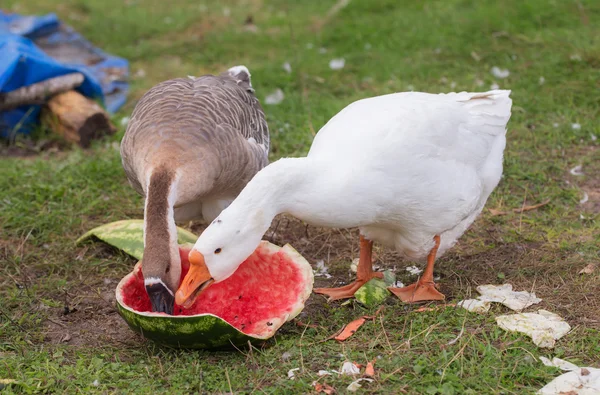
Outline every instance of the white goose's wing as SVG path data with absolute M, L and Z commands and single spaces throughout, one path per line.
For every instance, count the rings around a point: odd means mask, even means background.
M 497 136 L 504 136 L 510 115 L 511 101 L 509 97 L 510 91 L 492 91 L 484 93 L 456 93 L 450 94 L 400 93 L 381 96 L 357 101 L 348 106 L 335 116 L 319 131 L 310 149 L 309 156 L 314 157 L 334 155 L 338 159 L 345 157 L 352 161 L 370 155 L 381 159 L 383 154 L 395 157 L 404 155 L 435 158 L 442 160 L 453 160 L 476 167 L 482 166 Z

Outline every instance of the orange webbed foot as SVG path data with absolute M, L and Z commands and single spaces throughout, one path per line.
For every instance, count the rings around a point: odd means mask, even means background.
M 427 301 L 444 300 L 445 296 L 436 289 L 435 283 L 431 282 L 419 282 L 400 288 L 394 288 L 392 287 L 388 288 L 392 293 L 401 299 L 404 303 L 413 303 Z
M 338 288 L 317 288 L 313 290 L 315 293 L 320 294 L 327 295 L 330 301 L 350 298 L 354 297 L 355 292 L 367 282 L 373 278 L 383 278 L 383 273 L 377 272 L 372 272 L 371 276 L 366 279 L 358 279 L 352 283 Z

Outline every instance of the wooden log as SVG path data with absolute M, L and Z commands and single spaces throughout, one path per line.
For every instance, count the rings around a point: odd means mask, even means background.
M 108 115 L 97 103 L 87 98 L 75 91 L 68 91 L 57 95 L 51 98 L 43 109 L 41 115 L 42 123 L 67 140 L 76 143 L 85 148 L 89 147 L 92 140 L 99 138 L 107 134 L 114 134 L 117 130 L 112 124 Z
M 44 104 L 49 97 L 59 93 L 71 90 L 82 84 L 84 80 L 84 75 L 80 73 L 72 73 L 52 78 L 20 88 L 10 92 L 0 93 L 0 111 L 4 111 L 16 108 L 23 105 Z

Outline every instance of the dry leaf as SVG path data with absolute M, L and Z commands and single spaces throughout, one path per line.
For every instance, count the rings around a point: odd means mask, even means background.
M 334 337 L 334 339 L 339 341 L 343 341 L 347 339 L 351 336 L 365 323 L 366 319 L 362 317 L 360 318 L 355 320 L 346 325 L 343 329 L 338 335 Z
M 496 209 L 488 209 L 492 216 L 497 216 L 504 215 L 508 214 L 508 212 Z
M 363 318 L 372 320 L 376 318 L 382 311 L 384 308 L 384 306 L 380 306 L 372 316 L 366 316 L 366 315 L 361 318 Z
M 589 264 L 580 271 L 579 270 L 579 274 L 592 274 L 596 269 L 596 264 L 592 264 L 594 263 L 590 264 Z
M 305 323 L 302 321 L 298 321 L 300 320 L 296 321 L 296 325 L 302 327 L 306 327 L 316 329 L 320 328 L 315 324 L 311 324 Z
M 368 362 L 365 371 L 365 375 L 368 376 L 373 377 L 375 376 L 375 372 L 374 367 L 375 360 L 371 361 L 373 362 Z
M 512 212 L 516 213 L 520 213 L 537 209 L 538 208 L 542 207 L 550 203 L 550 199 L 547 200 L 541 203 L 535 205 L 523 206 L 522 207 L 513 209 L 509 211 L 504 211 L 496 209 L 488 209 L 490 213 L 494 216 L 506 215 Z
M 364 316 L 357 319 L 351 322 L 344 327 L 338 334 L 331 337 L 326 340 L 332 339 L 332 338 L 339 341 L 343 341 L 347 339 L 351 336 L 364 324 L 367 319 L 374 319 L 379 315 L 383 308 L 382 305 L 375 313 L 373 316 Z
M 322 392 L 329 395 L 333 394 L 336 392 L 334 388 L 327 384 L 323 383 L 323 384 L 315 382 L 313 384 L 317 393 L 321 393 Z

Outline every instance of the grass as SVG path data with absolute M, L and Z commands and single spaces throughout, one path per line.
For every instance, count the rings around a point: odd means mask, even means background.
M 16 379 L 20 384 L 7 387 L 5 393 L 137 392 L 142 393 L 230 392 L 311 393 L 313 380 L 331 385 L 343 394 L 352 377 L 316 376 L 319 369 L 339 369 L 345 359 L 362 363 L 376 359 L 377 379 L 359 390 L 372 393 L 426 393 L 430 394 L 533 393 L 559 373 L 536 360 L 538 356 L 558 356 L 584 366 L 597 366 L 600 353 L 600 274 L 578 275 L 580 269 L 599 260 L 600 230 L 600 151 L 594 136 L 600 136 L 598 111 L 600 100 L 600 4 L 591 0 L 567 1 L 353 1 L 329 16 L 335 1 L 288 2 L 284 0 L 208 2 L 139 0 L 94 2 L 83 1 L 9 0 L 2 6 L 22 13 L 54 12 L 101 48 L 131 60 L 131 98 L 114 121 L 130 114 L 137 100 L 150 86 L 170 77 L 216 73 L 234 64 L 248 65 L 260 100 L 279 87 L 286 99 L 278 106 L 265 106 L 272 135 L 272 159 L 306 154 L 315 132 L 337 112 L 354 99 L 410 89 L 432 92 L 487 89 L 494 82 L 513 91 L 514 110 L 509 129 L 504 178 L 487 207 L 505 210 L 550 199 L 550 205 L 527 213 L 493 217 L 487 210 L 453 250 L 440 260 L 435 270 L 451 302 L 469 295 L 478 284 L 510 282 L 518 289 L 534 290 L 544 301 L 541 306 L 564 316 L 574 328 L 553 350 L 538 349 L 527 337 L 499 330 L 492 317 L 509 311 L 500 306 L 484 317 L 448 307 L 423 313 L 390 298 L 381 316 L 344 343 L 323 341 L 347 322 L 369 312 L 355 303 L 341 306 L 313 295 L 305 311 L 264 347 L 234 352 L 175 351 L 144 342 L 129 331 L 114 310 L 114 286 L 134 265 L 132 258 L 100 244 L 74 245 L 74 240 L 88 229 L 113 220 L 142 217 L 142 199 L 127 185 L 117 149 L 124 128 L 115 136 L 95 143 L 90 150 L 44 151 L 33 157 L 0 157 L 0 258 L 3 274 L 0 280 L 0 379 Z M 293 219 L 281 217 L 267 235 L 273 242 L 293 244 L 311 263 L 324 258 L 334 279 L 318 279 L 318 286 L 349 280 L 348 263 L 357 253 L 357 232 L 307 228 Z M 379 263 L 396 268 L 400 280 L 411 281 L 394 252 L 377 248 Z M 490 72 L 493 65 L 510 70 L 509 78 L 496 80 Z M 347 64 L 341 71 L 330 70 L 329 60 L 343 56 Z M 581 164 L 585 175 L 573 176 L 568 170 Z M 291 368 L 301 368 L 293 381 L 286 376 Z M 282 69 L 283 62 L 291 63 L 291 74 Z M 590 200 L 580 204 L 585 191 Z

